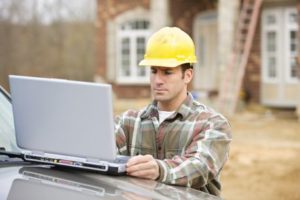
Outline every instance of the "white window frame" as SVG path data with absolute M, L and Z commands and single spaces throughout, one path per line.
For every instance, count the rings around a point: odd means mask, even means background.
M 139 6 L 135 8 L 124 12 L 118 15 L 114 18 L 108 20 L 106 26 L 106 38 L 107 42 L 106 49 L 106 79 L 110 82 L 122 85 L 149 85 L 149 77 L 145 77 L 144 80 L 134 80 L 133 78 L 130 80 L 126 80 L 119 78 L 120 71 L 120 67 L 118 59 L 118 53 L 120 44 L 120 40 L 118 38 L 118 32 L 123 23 L 130 21 L 137 20 L 151 21 L 151 12 L 147 9 Z M 150 28 L 149 32 L 151 33 L 152 27 L 150 23 Z M 149 75 L 151 70 L 146 67 L 149 71 Z
M 282 18 L 280 18 L 280 9 L 275 8 L 277 9 L 265 10 L 263 11 L 262 16 L 262 34 L 261 32 L 262 38 L 261 48 L 262 54 L 262 72 L 263 82 L 268 83 L 279 83 L 281 74 L 280 75 L 280 70 L 279 66 L 283 64 L 282 62 L 281 55 L 282 55 L 280 51 L 283 49 L 281 45 L 280 38 L 282 38 L 282 32 L 280 29 L 282 22 Z M 276 65 L 275 69 L 276 73 L 276 77 L 271 77 L 267 74 L 269 74 L 268 67 L 266 67 L 268 64 L 268 58 L 269 51 L 268 53 L 266 49 L 267 47 L 267 33 L 269 32 L 275 32 L 276 36 L 276 50 L 273 55 L 276 59 Z M 271 15 L 274 16 L 277 23 L 270 25 L 267 24 L 267 17 Z
M 285 51 L 286 55 L 285 56 L 285 66 L 287 66 L 286 69 L 285 74 L 285 78 L 288 83 L 299 83 L 299 80 L 296 75 L 296 77 L 292 77 L 291 74 L 290 56 L 295 56 L 295 60 L 298 55 L 299 49 L 299 42 L 297 45 L 297 50 L 295 53 L 295 55 L 291 55 L 290 46 L 290 36 L 289 36 L 291 31 L 298 31 L 298 35 L 299 33 L 298 26 L 298 22 L 294 23 L 289 23 L 289 15 L 292 13 L 296 13 L 297 15 L 297 9 L 295 8 L 286 8 L 284 11 L 285 24 L 286 26 L 284 34 L 285 40 L 285 48 L 283 48 L 289 51 Z M 298 38 L 296 38 L 296 39 L 298 43 Z
M 297 13 L 297 9 L 293 7 L 282 7 L 278 8 L 265 9 L 262 14 L 262 33 L 261 31 L 262 39 L 261 47 L 262 55 L 262 77 L 264 83 L 279 83 L 283 81 L 290 84 L 299 83 L 299 79 L 296 77 L 291 77 L 291 70 L 290 59 L 291 55 L 290 48 L 290 39 L 289 35 L 291 30 L 297 30 L 299 35 L 298 27 L 298 23 L 291 24 L 288 19 L 290 13 Z M 266 36 L 269 31 L 274 31 L 276 34 L 276 50 L 275 55 L 276 61 L 276 77 L 268 77 L 268 67 L 266 67 L 268 64 L 268 53 L 270 53 L 266 51 L 267 40 Z M 267 23 L 267 17 L 271 15 L 275 16 L 276 22 L 275 24 L 269 25 Z M 295 56 L 297 56 L 299 49 L 299 43 L 298 45 L 298 50 Z M 285 68 L 283 70 L 279 67 L 282 66 Z
M 117 56 L 116 54 L 117 62 L 116 70 L 117 74 L 117 83 L 124 84 L 148 84 L 149 82 L 150 70 L 147 66 L 146 69 L 146 75 L 144 76 L 139 76 L 137 75 L 138 69 L 140 66 L 136 65 L 137 55 L 136 53 L 137 47 L 136 39 L 139 37 L 144 37 L 145 39 L 145 49 L 147 40 L 150 35 L 150 28 L 146 30 L 144 29 L 121 30 L 119 26 L 119 30 L 117 32 L 116 45 L 117 43 Z M 129 65 L 131 73 L 131 75 L 129 76 L 123 76 L 122 73 L 121 68 L 122 64 L 121 55 L 122 51 L 121 44 L 123 38 L 129 38 L 130 44 L 129 42 L 130 54 L 130 58 Z M 145 19 L 136 19 L 132 21 L 138 21 L 143 20 Z M 146 20 L 144 21 L 149 21 L 150 24 L 150 20 Z

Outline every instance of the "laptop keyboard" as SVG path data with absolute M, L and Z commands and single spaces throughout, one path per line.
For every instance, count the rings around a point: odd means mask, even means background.
M 128 159 L 129 161 L 130 156 L 128 156 L 118 155 L 114 162 L 114 163 L 118 163 L 122 164 L 123 163 L 127 163 Z

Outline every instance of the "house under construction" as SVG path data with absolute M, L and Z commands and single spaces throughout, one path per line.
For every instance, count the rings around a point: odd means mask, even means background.
M 112 84 L 117 97 L 128 98 L 145 97 L 150 97 L 149 82 L 149 69 L 138 67 L 138 63 L 143 57 L 147 38 L 154 32 L 164 26 L 178 26 L 191 36 L 195 43 L 198 62 L 195 67 L 194 79 L 190 89 L 201 98 L 217 96 L 218 109 L 229 114 L 234 112 L 237 104 L 240 99 L 250 102 L 256 102 L 266 106 L 285 108 L 295 108 L 300 105 L 300 86 L 298 58 L 299 52 L 299 37 L 298 33 L 300 4 L 299 0 L 173 0 L 133 0 L 129 1 L 113 0 L 98 0 L 98 15 L 97 24 L 98 34 L 97 42 L 98 50 L 97 71 L 95 81 L 104 81 Z

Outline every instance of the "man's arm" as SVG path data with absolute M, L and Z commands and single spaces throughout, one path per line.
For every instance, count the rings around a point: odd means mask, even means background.
M 155 159 L 150 155 L 144 155 L 134 156 L 128 161 L 127 168 L 127 173 L 133 176 L 150 179 L 156 179 L 164 183 L 187 186 L 197 185 L 204 186 L 211 179 L 215 178 L 220 171 L 227 159 L 229 150 L 229 144 L 231 140 L 230 130 L 230 126 L 225 118 L 219 115 L 213 115 L 207 119 L 203 128 L 197 131 L 194 131 L 190 142 L 184 150 L 183 155 L 177 155 L 170 159 L 159 160 Z M 129 136 L 128 132 L 133 130 L 134 124 L 131 124 L 121 116 L 117 119 L 116 132 L 117 145 L 119 149 L 119 153 L 125 155 L 129 155 L 129 150 L 127 146 L 128 142 L 127 140 Z M 136 117 L 136 113 L 128 112 L 124 116 L 132 116 Z
M 171 159 L 158 160 L 160 170 L 159 181 L 166 183 L 191 187 L 193 185 L 203 186 L 207 184 L 207 182 L 217 176 L 228 158 L 229 146 L 231 139 L 230 126 L 227 121 L 221 115 L 214 115 L 207 120 L 205 128 L 199 132 L 193 133 L 191 142 L 185 150 L 184 156 L 175 156 Z
M 193 134 L 191 142 L 185 150 L 184 156 L 175 156 L 171 159 L 157 160 L 150 155 L 140 156 L 136 156 L 130 159 L 127 165 L 127 173 L 130 175 L 154 180 L 157 179 L 162 182 L 169 184 L 172 184 L 186 186 L 198 185 L 199 187 L 206 185 L 209 180 L 215 178 L 220 171 L 228 157 L 229 148 L 229 144 L 231 140 L 230 127 L 227 121 L 222 117 L 217 115 L 208 119 L 204 130 L 202 130 Z
M 125 131 L 127 130 L 122 127 L 125 126 L 125 114 L 118 116 L 115 119 L 115 130 L 116 144 L 118 149 L 118 153 L 121 155 L 129 155 L 127 146 L 128 144 L 127 137 L 128 139 L 128 131 Z
M 129 144 L 131 143 L 133 132 L 137 132 L 138 131 L 136 125 L 140 120 L 139 117 L 141 113 L 133 110 L 129 110 L 127 111 L 121 115 L 116 117 L 115 120 L 115 130 L 116 144 L 118 149 L 118 153 L 121 155 L 130 155 L 131 149 L 129 149 Z

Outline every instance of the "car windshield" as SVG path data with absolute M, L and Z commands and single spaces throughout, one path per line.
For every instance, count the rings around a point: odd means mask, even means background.
M 5 94 L 2 88 L 0 86 L 0 92 L 1 90 L 0 97 L 0 148 L 3 150 L 16 152 L 20 151 L 16 145 L 16 141 L 14 132 L 15 132 L 13 120 L 13 116 L 12 107 L 9 97 Z

